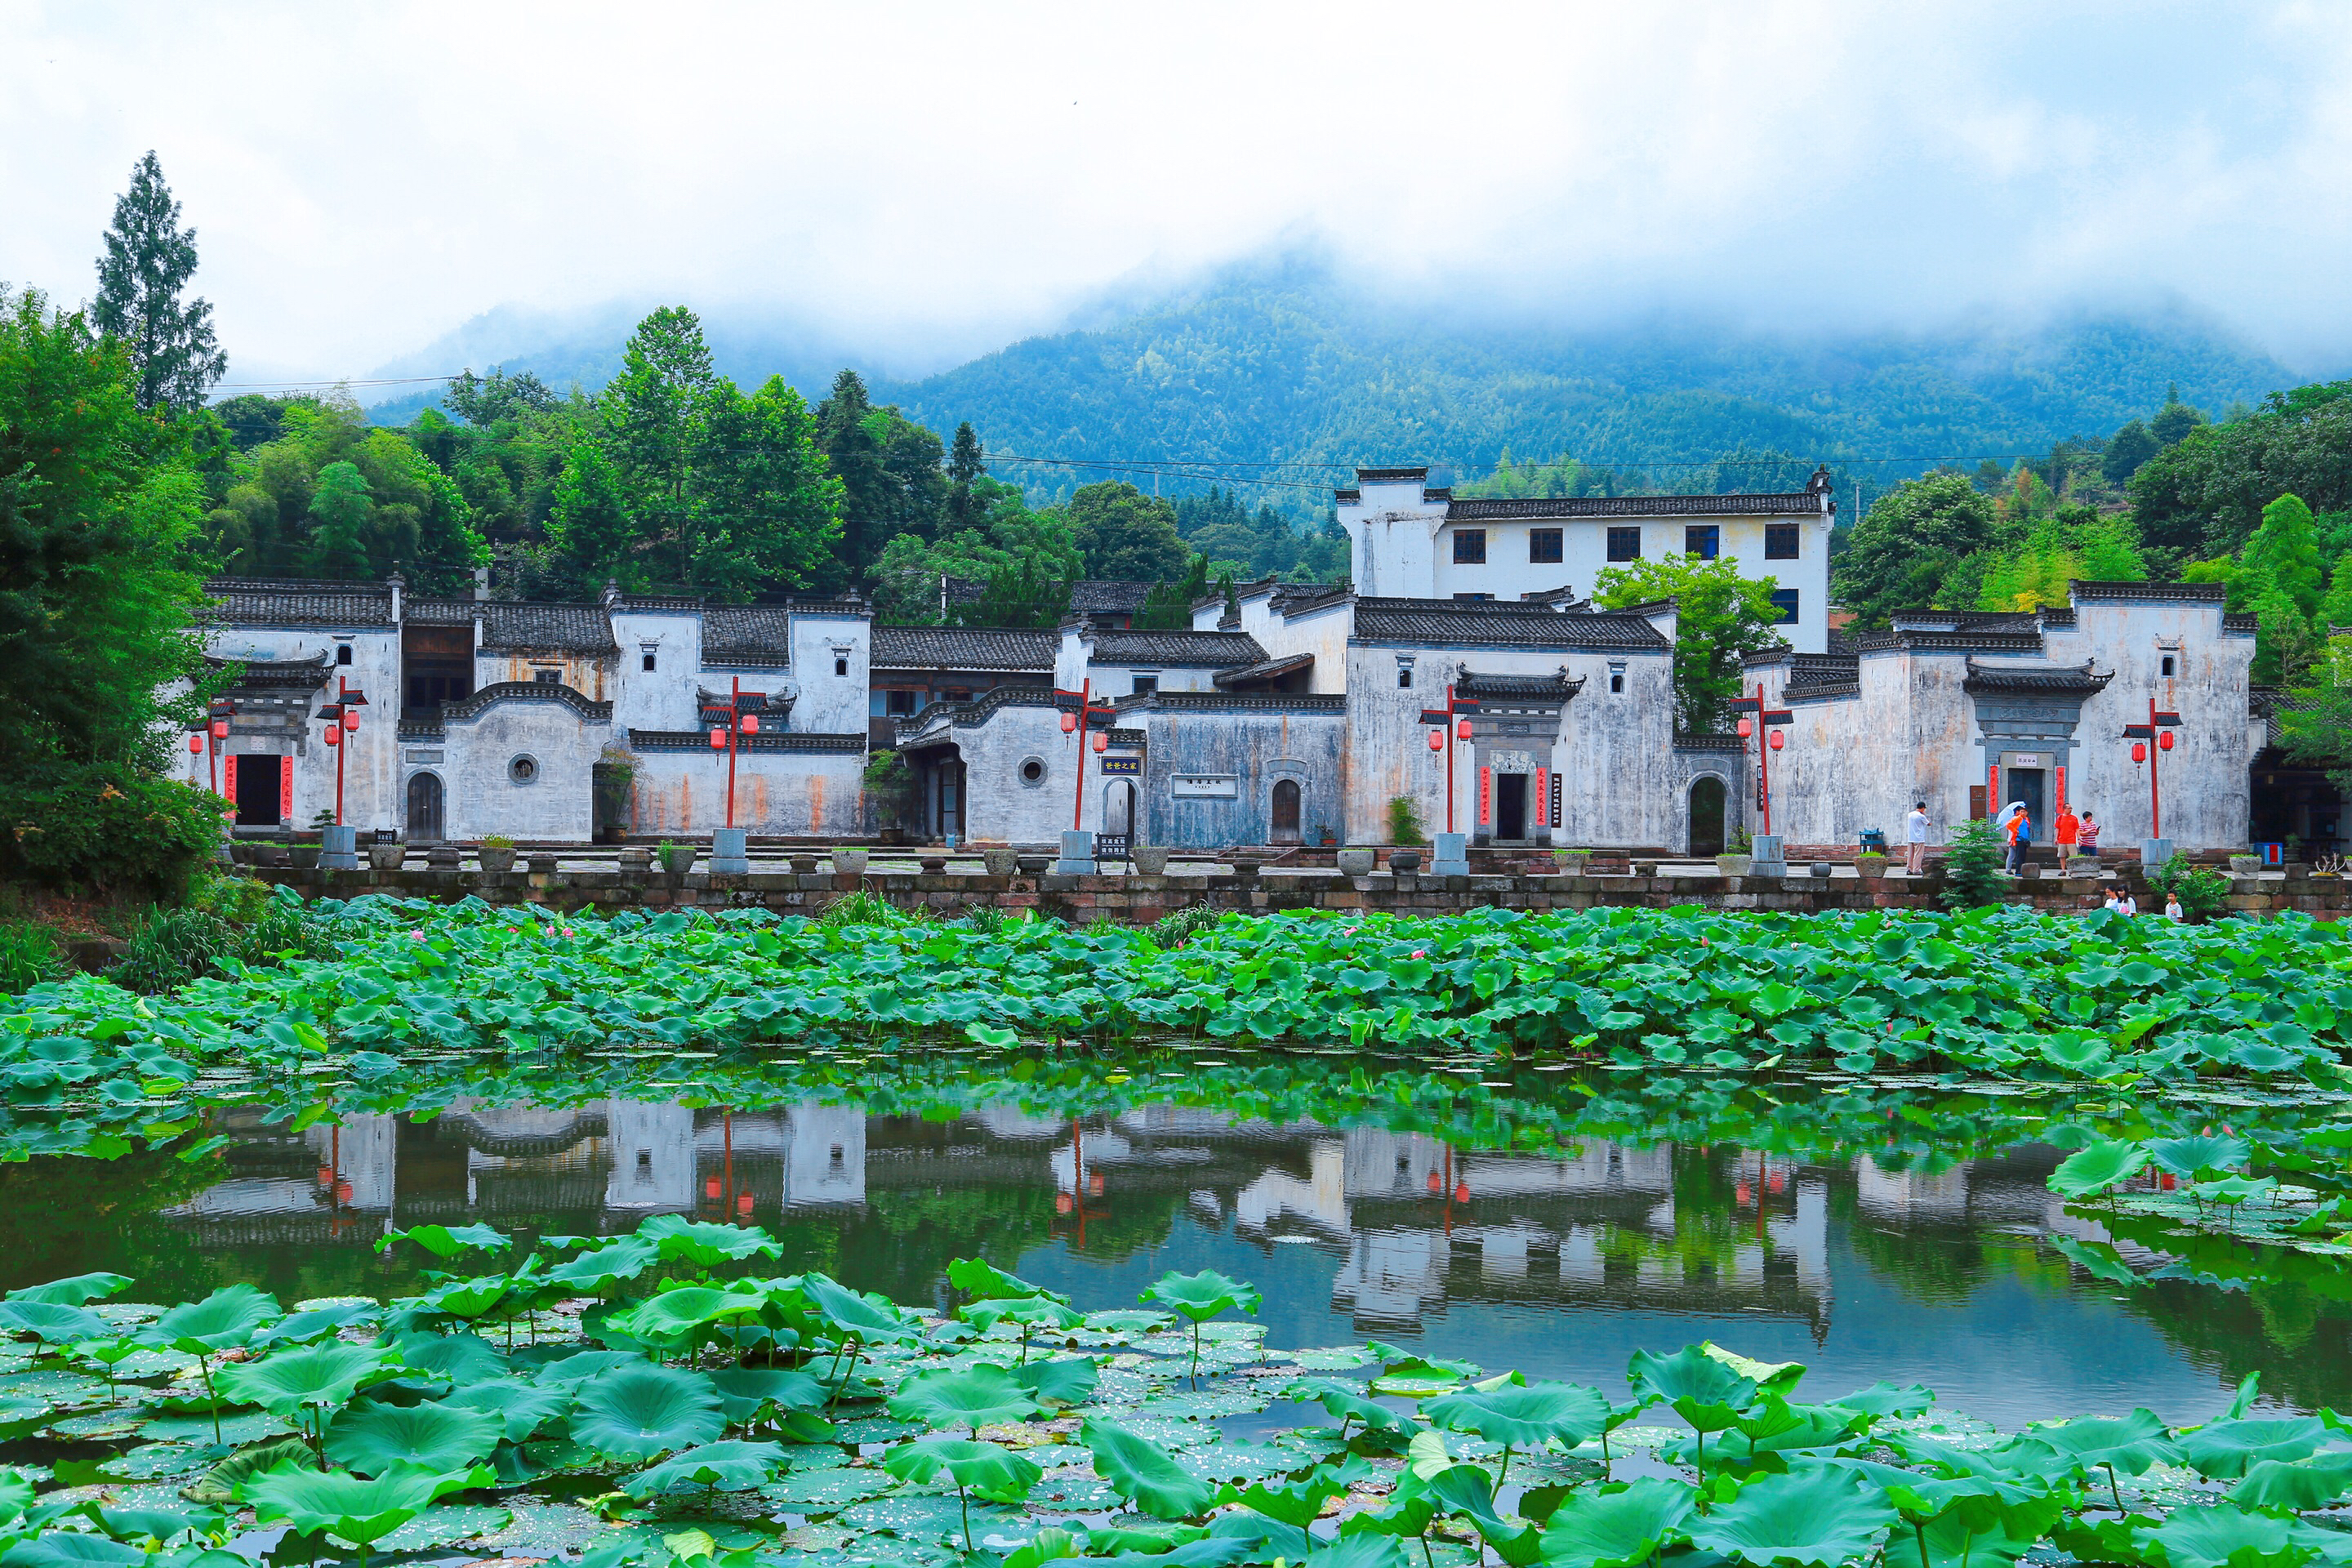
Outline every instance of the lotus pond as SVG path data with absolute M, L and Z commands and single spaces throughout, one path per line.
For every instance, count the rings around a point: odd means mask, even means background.
M 325 913 L 341 952 L 137 998 L 96 980 L 40 988 L 0 1012 L 0 1565 L 362 1559 L 677 1564 L 1048 1562 L 1668 1564 L 2062 1560 L 2252 1568 L 2352 1558 L 2335 1510 L 2352 1485 L 2335 1407 L 2352 1407 L 2352 1103 L 2336 1077 L 2351 950 L 2326 927 L 1980 917 L 1803 921 L 1692 914 L 1408 921 L 1233 920 L 1198 932 L 627 917 L 604 921 L 366 900 Z

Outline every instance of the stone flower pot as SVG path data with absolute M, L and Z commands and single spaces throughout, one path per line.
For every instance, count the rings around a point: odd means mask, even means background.
M 1422 852 L 1417 849 L 1408 848 L 1392 851 L 1387 859 L 1391 871 L 1401 874 L 1412 874 L 1418 872 L 1423 863 Z
M 318 867 L 323 847 L 317 843 L 306 844 L 298 843 L 290 847 L 290 858 L 293 868 L 299 869 L 312 869 Z
M 1556 868 L 1560 875 L 1581 876 L 1588 873 L 1591 858 L 1588 850 L 1555 850 L 1553 854 Z
M 692 868 L 698 854 L 697 846 L 688 845 L 673 845 L 660 853 L 665 870 L 675 875 L 684 875 Z
M 1016 857 L 1016 864 L 1019 874 L 1031 877 L 1042 876 L 1047 872 L 1054 860 L 1051 855 L 1023 854 Z
M 1753 861 L 1751 856 L 1727 854 L 1716 856 L 1714 861 L 1719 874 L 1727 877 L 1745 877 L 1749 873 Z
M 1827 879 L 1831 878 L 1833 868 L 1832 863 L 1825 861 L 1811 862 L 1809 868 L 1811 877 L 1815 879 Z
M 623 875 L 643 875 L 649 872 L 654 853 L 649 847 L 640 846 L 625 846 L 619 851 L 618 868 Z
M 834 875 L 862 878 L 866 875 L 869 853 L 863 849 L 836 849 L 832 856 Z
M 428 870 L 440 871 L 455 871 L 460 868 L 461 852 L 457 844 L 447 842 L 437 842 L 428 846 L 426 851 L 426 866 Z
M 1365 876 L 1372 872 L 1377 863 L 1377 852 L 1370 849 L 1343 849 L 1338 852 L 1336 858 L 1339 873 L 1351 878 Z
M 928 854 L 918 857 L 920 873 L 927 875 L 943 875 L 947 868 L 947 857 L 943 854 Z
M 2255 855 L 2233 855 L 2229 857 L 2228 862 L 2231 875 L 2249 876 L 2258 874 L 2263 868 L 2262 857 Z
M 378 871 L 397 871 L 403 867 L 407 847 L 398 842 L 388 843 L 377 842 L 367 847 L 371 868 Z
M 1011 846 L 996 847 L 992 846 L 982 849 L 982 857 L 987 874 L 992 877 L 1009 878 L 1018 873 L 1020 856 Z
M 816 873 L 820 858 L 813 854 L 793 854 L 787 858 L 793 875 L 813 875 Z
M 1887 868 L 1887 858 L 1878 856 L 1864 856 L 1857 858 L 1855 864 L 1857 875 L 1868 881 L 1876 881 L 1884 878 Z
M 558 868 L 558 857 L 551 853 L 540 852 L 530 855 L 525 861 L 528 873 L 534 878 L 553 877 Z
M 495 848 L 485 846 L 478 850 L 478 858 L 481 868 L 485 873 L 502 874 L 511 870 L 516 856 L 516 850 L 511 847 Z
M 1138 844 L 1131 847 L 1131 861 L 1134 872 L 1139 875 L 1157 877 L 1165 875 L 1171 851 L 1169 847 Z

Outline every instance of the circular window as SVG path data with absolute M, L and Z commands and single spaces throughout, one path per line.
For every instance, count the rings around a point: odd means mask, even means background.
M 1041 757 L 1031 756 L 1023 760 L 1019 769 L 1020 777 L 1024 784 L 1033 786 L 1043 784 L 1045 774 L 1045 764 Z
M 510 761 L 508 771 L 511 782 L 520 784 L 528 784 L 535 782 L 539 772 L 539 765 L 534 758 L 526 754 L 517 756 Z

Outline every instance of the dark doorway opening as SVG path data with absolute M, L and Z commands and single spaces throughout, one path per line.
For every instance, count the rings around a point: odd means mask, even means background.
M 1722 779 L 1708 774 L 1695 781 L 1689 793 L 1689 853 L 1695 858 L 1712 858 L 1725 853 L 1727 790 Z
M 1498 839 L 1516 841 L 1527 838 L 1527 790 L 1530 776 L 1517 773 L 1499 773 L 1495 776 L 1496 836 Z
M 624 841 L 630 815 L 633 773 L 618 765 L 600 762 L 592 765 L 592 838 L 598 844 L 615 844 Z
M 1297 844 L 1301 837 L 1301 792 L 1299 784 L 1295 780 L 1284 779 L 1276 782 L 1272 790 L 1270 836 L 1272 842 L 1279 844 Z
M 2031 823 L 2032 840 L 2037 846 L 2053 842 L 2053 826 L 2044 809 L 2045 770 L 2032 768 L 2015 768 L 2007 771 L 2002 787 L 2006 799 L 2002 804 L 2004 810 L 2009 804 L 2023 802 Z
M 442 782 L 436 774 L 421 773 L 412 776 L 407 786 L 407 835 L 411 842 L 435 842 L 444 837 L 444 791 Z
M 943 840 L 952 834 L 961 844 L 965 829 L 965 764 L 959 759 L 949 759 L 940 763 L 937 772 L 934 836 Z
M 239 757 L 236 772 L 236 820 L 239 826 L 277 826 L 285 819 L 286 813 L 281 796 L 281 759 L 275 755 L 255 754 Z

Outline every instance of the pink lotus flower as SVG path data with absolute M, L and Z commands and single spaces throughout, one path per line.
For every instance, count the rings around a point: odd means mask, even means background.
M 574 928 L 565 927 L 562 929 L 562 934 L 568 939 L 575 934 Z
M 415 929 L 409 933 L 413 940 L 421 942 L 425 940 L 425 933 L 420 929 Z
M 1425 950 L 1415 950 L 1410 956 L 1414 959 L 1422 959 L 1425 957 Z

